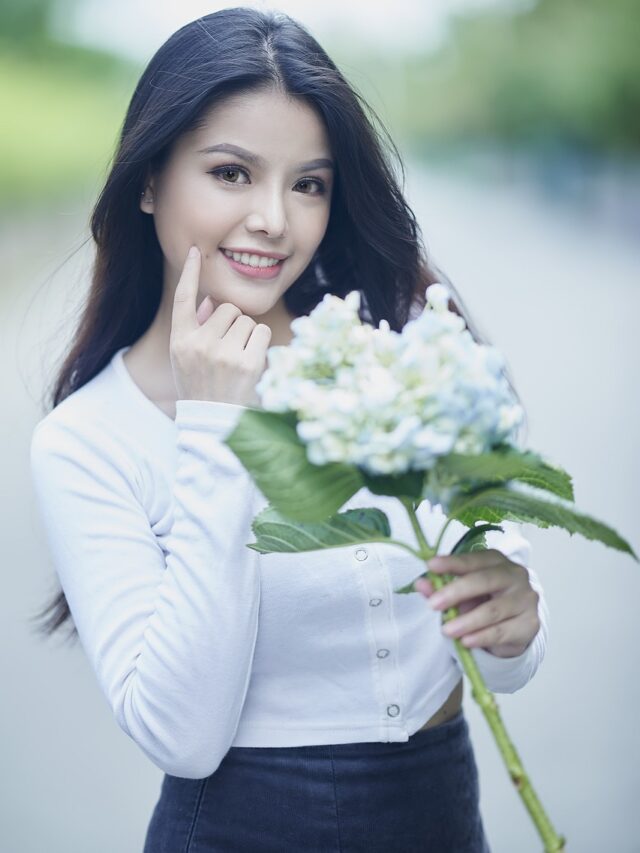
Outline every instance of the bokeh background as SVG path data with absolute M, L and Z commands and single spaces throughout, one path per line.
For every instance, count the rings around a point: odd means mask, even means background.
M 311 29 L 387 126 L 406 164 L 406 190 L 433 258 L 453 281 L 480 329 L 504 353 L 527 412 L 530 446 L 572 473 L 578 507 L 612 525 L 640 552 L 638 529 L 639 418 L 640 209 L 640 6 L 636 0 L 438 0 L 284 2 L 245 4 L 285 11 Z M 57 586 L 36 511 L 27 465 L 32 428 L 45 412 L 45 394 L 72 333 L 87 286 L 93 251 L 87 221 L 105 175 L 129 98 L 143 67 L 163 41 L 184 22 L 231 4 L 130 0 L 0 0 L 0 360 L 5 414 L 2 420 L 4 594 L 0 600 L 3 699 L 0 705 L 0 848 L 8 853 L 139 853 L 163 775 L 116 726 L 80 648 L 37 636 L 33 617 Z M 563 531 L 526 526 L 535 567 L 543 582 L 551 612 L 551 637 L 545 661 L 532 682 L 516 694 L 497 697 L 503 716 L 547 811 L 574 853 L 640 852 L 640 776 L 638 614 L 640 567 L 631 558 Z M 508 777 L 484 719 L 465 686 L 465 705 L 480 770 L 482 812 L 494 853 L 538 853 L 542 846 Z

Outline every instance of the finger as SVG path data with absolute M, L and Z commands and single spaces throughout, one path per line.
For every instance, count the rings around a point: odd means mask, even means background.
M 430 559 L 427 563 L 428 570 L 439 573 L 446 572 L 450 572 L 454 574 L 464 574 L 475 571 L 486 566 L 507 561 L 507 559 L 504 554 L 496 549 L 484 549 L 480 551 L 451 555 L 443 555 Z
M 197 325 L 196 314 L 196 298 L 198 289 L 201 260 L 201 256 L 197 247 L 193 246 L 186 257 L 182 272 L 175 290 L 173 303 L 172 322 L 172 331 L 185 332 L 190 331 Z
M 473 609 L 479 605 L 491 599 L 491 595 L 484 595 L 468 599 L 463 601 L 458 604 L 457 609 L 459 614 L 463 614 Z
M 482 595 L 461 602 L 458 607 L 458 612 L 461 614 L 466 612 L 472 609 L 478 605 L 490 599 L 491 595 Z M 414 584 L 414 589 L 419 592 L 427 598 L 429 598 L 434 592 L 434 588 L 432 582 L 426 578 L 419 578 Z
M 199 324 L 203 325 L 213 313 L 215 309 L 212 298 L 208 295 L 201 301 L 196 313 L 196 318 Z
M 433 593 L 434 589 L 432 582 L 426 578 L 420 578 L 417 579 L 414 583 L 414 589 L 422 594 L 427 597 L 428 597 Z
M 513 596 L 503 595 L 489 600 L 446 622 L 442 630 L 447 636 L 458 637 L 483 630 L 493 625 L 521 614 L 525 610 L 520 599 Z
M 250 335 L 245 345 L 245 351 L 247 355 L 255 357 L 257 359 L 264 357 L 264 366 L 267 367 L 266 352 L 272 336 L 272 331 L 271 327 L 263 323 L 257 323 L 251 331 Z
M 513 580 L 510 574 L 503 565 L 493 565 L 462 577 L 458 577 L 451 581 L 431 596 L 430 603 L 435 609 L 446 609 L 457 605 L 467 599 L 489 594 L 494 594 L 502 591 L 512 585 Z
M 464 635 L 460 640 L 466 647 L 491 647 L 509 645 L 516 647 L 527 645 L 535 634 L 530 627 L 530 616 L 525 613 L 505 620 L 479 631 Z
M 242 313 L 235 305 L 231 307 L 235 307 L 236 315 L 229 315 L 230 322 L 222 337 L 223 337 L 225 345 L 231 348 L 235 352 L 247 350 L 252 334 L 256 328 L 256 323 L 250 316 Z M 249 354 L 253 353 L 253 349 Z

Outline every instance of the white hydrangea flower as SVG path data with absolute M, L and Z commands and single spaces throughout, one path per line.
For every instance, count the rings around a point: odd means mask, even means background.
M 460 316 L 448 310 L 451 289 L 437 282 L 427 287 L 425 310 L 398 333 L 390 329 L 388 321 L 381 320 L 378 328 L 360 322 L 360 291 L 352 291 L 343 299 L 328 293 L 307 317 L 296 318 L 291 325 L 294 336 L 288 347 L 272 347 L 267 352 L 268 366 L 255 388 L 265 410 L 277 412 L 293 411 L 297 416 L 297 434 L 305 444 L 309 461 L 320 466 L 335 461 L 356 465 L 371 474 L 399 474 L 411 470 L 431 470 L 440 456 L 452 453 L 481 453 L 500 442 L 511 442 L 525 414 L 515 400 L 504 374 L 504 358 L 495 348 L 475 343 Z M 451 494 L 447 484 L 434 484 L 433 501 L 446 504 Z

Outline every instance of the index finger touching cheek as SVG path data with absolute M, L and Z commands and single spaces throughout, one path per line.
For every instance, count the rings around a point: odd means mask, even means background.
M 196 246 L 192 246 L 186 258 L 174 295 L 172 319 L 172 331 L 189 331 L 198 325 L 196 317 L 196 300 L 198 289 L 201 258 L 200 251 Z

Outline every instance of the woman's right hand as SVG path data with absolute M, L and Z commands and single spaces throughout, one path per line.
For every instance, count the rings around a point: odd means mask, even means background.
M 196 311 L 196 303 L 201 265 L 201 254 L 197 249 L 195 256 L 188 255 L 174 295 L 170 341 L 170 356 L 178 398 L 224 402 L 248 406 L 260 405 L 254 388 L 267 366 L 267 352 L 272 333 L 268 325 L 256 322 L 231 303 L 215 303 L 210 296 L 206 297 Z

